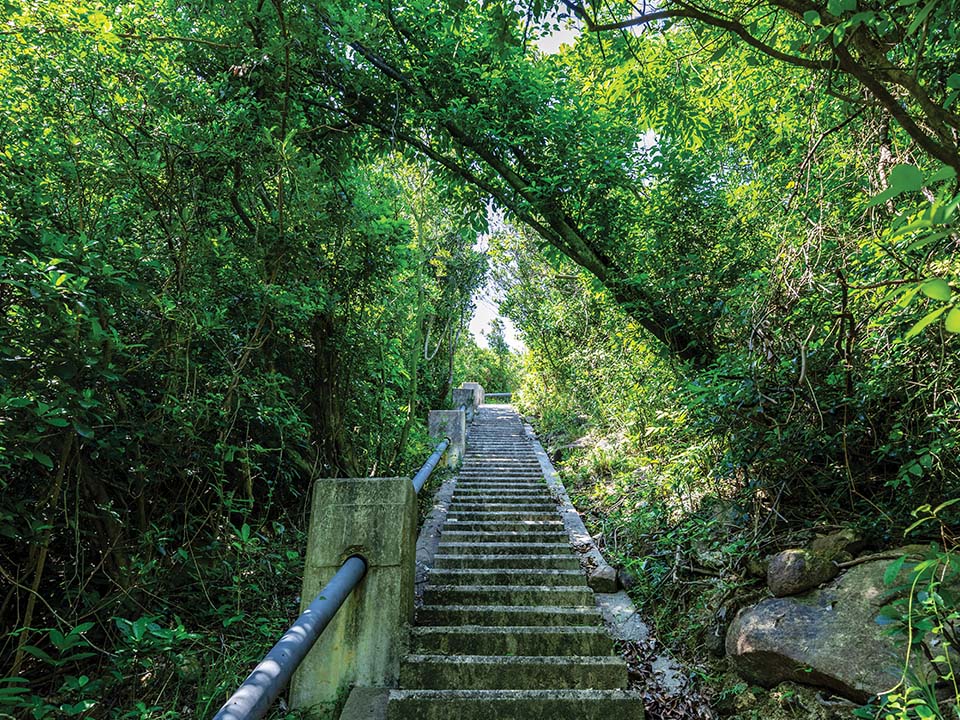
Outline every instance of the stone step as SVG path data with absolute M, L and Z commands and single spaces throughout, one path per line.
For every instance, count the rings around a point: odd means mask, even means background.
M 569 543 L 481 543 L 483 544 L 446 542 L 440 541 L 437 556 L 444 554 L 461 555 L 501 555 L 518 554 L 522 555 L 539 554 L 560 554 L 564 552 L 572 553 L 572 549 Z
M 513 469 L 520 465 L 540 468 L 540 461 L 537 455 L 530 449 L 519 453 L 507 451 L 478 450 L 472 447 L 468 443 L 468 447 L 462 461 L 462 465 L 478 465 L 489 466 L 496 465 L 505 469 Z
M 465 475 L 487 475 L 508 476 L 516 475 L 531 476 L 538 474 L 542 474 L 539 464 L 526 463 L 518 464 L 498 462 L 484 463 L 469 463 L 465 462 L 458 473 L 461 477 Z
M 456 520 L 445 523 L 444 530 L 450 529 L 462 531 L 473 530 L 488 532 L 513 532 L 531 530 L 541 530 L 562 531 L 564 526 L 561 520 L 524 520 L 500 522 L 473 522 Z
M 594 592 L 585 585 L 576 586 L 506 585 L 445 585 L 427 584 L 423 594 L 424 603 L 431 605 L 494 605 L 569 606 L 594 606 Z
M 438 555 L 434 560 L 434 568 L 466 568 L 523 569 L 553 569 L 580 570 L 579 560 L 568 548 L 566 552 L 554 554 L 517 554 L 513 555 L 495 554 L 450 554 Z
M 456 542 L 460 543 L 475 542 L 483 543 L 494 542 L 543 542 L 558 543 L 567 541 L 568 537 L 565 532 L 555 531 L 536 531 L 488 532 L 465 530 L 459 528 L 459 522 L 451 525 L 445 525 L 440 533 L 445 542 Z
M 534 490 L 538 488 L 549 488 L 542 475 L 539 475 L 535 478 L 531 478 L 527 480 L 467 480 L 460 478 L 457 482 L 456 487 L 461 489 L 472 490 L 484 490 L 490 488 L 497 489 L 501 488 L 505 490 Z
M 627 687 L 627 667 L 623 658 L 608 656 L 565 656 L 453 655 L 408 655 L 401 661 L 400 684 L 401 688 L 446 689 L 615 689 Z
M 640 692 L 617 690 L 394 690 L 389 693 L 388 712 L 389 720 L 610 720 L 615 717 L 624 720 L 644 720 L 644 706 Z
M 552 606 L 471 605 L 423 605 L 417 611 L 417 622 L 422 625 L 467 625 L 504 626 L 599 626 L 601 622 L 601 614 L 597 607 L 575 606 L 568 607 Z
M 541 585 L 552 585 L 573 586 L 586 584 L 586 578 L 579 569 L 562 570 L 552 569 L 517 568 L 462 568 L 450 569 L 434 568 L 429 575 L 429 582 L 439 585 Z
M 480 486 L 457 483 L 454 488 L 455 494 L 467 496 L 488 495 L 493 494 L 514 496 L 533 495 L 552 496 L 552 490 L 544 483 L 530 483 L 517 485 L 513 484 L 502 484 L 490 483 Z
M 505 468 L 498 467 L 494 468 L 463 469 L 456 475 L 462 480 L 502 480 L 538 480 L 543 481 L 543 474 L 539 468 L 527 470 L 508 470 Z
M 472 511 L 462 512 L 452 509 L 448 511 L 447 519 L 459 522 L 466 521 L 507 521 L 530 520 L 552 520 L 558 518 L 559 513 L 555 507 L 552 511 L 525 512 L 515 511 Z
M 582 626 L 558 627 L 532 627 L 436 626 L 432 627 L 415 627 L 411 629 L 410 652 L 417 654 L 452 655 L 473 654 L 531 656 L 541 655 L 552 656 L 581 655 L 592 656 L 611 655 L 615 653 L 613 642 L 604 627 Z
M 476 511 L 487 512 L 505 511 L 518 512 L 529 512 L 534 513 L 541 512 L 556 511 L 557 505 L 553 503 L 506 503 L 495 500 L 483 502 L 467 502 L 462 501 L 452 501 L 450 505 L 450 511 L 459 513 Z
M 541 504 L 557 506 L 554 497 L 545 492 L 534 494 L 524 494 L 520 495 L 495 493 L 473 494 L 465 495 L 458 492 L 451 497 L 451 504 L 469 504 L 497 502 L 502 504 L 521 505 Z

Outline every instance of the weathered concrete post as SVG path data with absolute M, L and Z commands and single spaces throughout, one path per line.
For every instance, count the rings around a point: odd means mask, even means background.
M 468 388 L 474 390 L 475 407 L 479 408 L 484 402 L 484 389 L 479 383 L 473 382 L 463 382 L 461 385 L 462 388 Z
M 335 707 L 352 684 L 361 687 L 393 687 L 398 679 L 402 640 L 413 614 L 416 533 L 417 529 L 416 498 L 410 478 L 382 478 L 322 479 L 316 481 L 313 496 L 301 605 L 304 609 L 330 579 L 347 557 L 358 554 L 366 559 L 368 568 L 365 578 L 349 597 L 319 639 L 294 676 L 291 689 L 291 706 L 323 713 Z
M 429 411 L 428 426 L 430 436 L 438 441 L 446 437 L 450 437 L 450 443 L 446 451 L 442 462 L 448 467 L 456 467 L 460 462 L 465 451 L 466 443 L 466 414 L 463 410 L 458 409 L 454 410 L 433 410 Z
M 477 405 L 476 402 L 475 391 L 471 388 L 456 388 L 452 390 L 452 404 L 454 408 L 458 408 L 462 406 L 466 406 L 466 418 L 467 422 L 471 422 L 476 412 Z

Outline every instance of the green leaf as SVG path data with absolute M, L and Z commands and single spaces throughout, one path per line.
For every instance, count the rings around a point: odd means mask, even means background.
M 956 176 L 956 170 L 949 166 L 945 165 L 927 177 L 927 183 L 933 183 L 945 180 L 953 180 Z
M 22 651 L 42 661 L 55 666 L 57 665 L 57 661 L 47 653 L 38 647 L 31 645 L 24 645 Z
M 886 569 L 883 576 L 883 581 L 884 585 L 889 586 L 893 585 L 897 578 L 906 560 L 906 556 L 901 556 L 892 562 Z
M 88 426 L 81 423 L 75 422 L 74 427 L 77 433 L 82 437 L 90 439 L 94 438 L 95 434 L 94 430 Z
M 909 339 L 920 333 L 925 328 L 932 323 L 950 307 L 948 306 L 943 306 L 928 314 L 915 324 L 905 335 L 905 339 Z
M 907 34 L 910 35 L 914 34 L 924 22 L 939 0 L 930 0 L 921 10 L 916 16 L 910 25 L 907 30 Z
M 48 455 L 44 453 L 39 451 L 34 450 L 29 453 L 35 460 L 49 469 L 53 468 L 54 464 L 52 460 Z
M 889 189 L 894 191 L 895 195 L 907 192 L 918 191 L 923 188 L 923 174 L 917 167 L 911 164 L 898 164 L 891 171 L 888 178 L 888 183 Z
M 809 10 L 804 13 L 803 17 L 805 22 L 810 25 L 820 25 L 821 21 L 820 16 L 818 12 L 813 10 Z
M 945 319 L 945 324 L 944 326 L 947 331 L 955 334 L 960 333 L 960 308 L 953 306 Z
M 960 89 L 960 73 L 952 73 L 947 79 L 946 83 L 949 88 L 954 89 Z
M 839 16 L 846 12 L 848 12 L 856 10 L 856 0 L 829 0 L 827 8 L 829 13 L 835 16 Z
M 932 278 L 924 282 L 921 288 L 923 294 L 932 299 L 940 300 L 945 302 L 949 302 L 951 298 L 951 289 L 948 283 L 944 280 L 940 278 Z

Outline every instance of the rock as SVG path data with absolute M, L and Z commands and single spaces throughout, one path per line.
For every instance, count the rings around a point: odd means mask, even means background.
M 754 556 L 747 556 L 745 563 L 748 573 L 752 576 L 758 578 L 762 578 L 766 577 L 768 569 L 768 560 Z
M 892 560 L 876 560 L 856 566 L 824 588 L 799 597 L 766 599 L 741 611 L 730 626 L 726 638 L 726 652 L 736 670 L 748 680 L 767 687 L 786 681 L 826 687 L 855 702 L 866 702 L 870 697 L 893 687 L 900 680 L 904 651 L 874 620 L 888 599 L 882 576 Z M 923 660 L 918 660 L 914 671 L 925 675 Z
M 767 584 L 772 593 L 778 598 L 797 594 L 816 587 L 836 577 L 840 570 L 833 561 L 821 555 L 800 549 L 790 549 L 777 554 L 771 558 L 767 570 Z
M 863 549 L 865 542 L 858 532 L 851 528 L 845 528 L 837 532 L 825 535 L 819 536 L 810 543 L 809 550 L 813 553 L 824 557 L 828 559 L 840 562 L 852 559 L 856 553 Z
M 590 588 L 599 593 L 613 593 L 618 590 L 617 575 L 617 570 L 608 564 L 604 564 L 595 568 L 589 572 L 587 581 Z
M 632 573 L 620 567 L 617 572 L 617 577 L 619 585 L 625 590 L 629 592 L 630 591 L 639 585 L 639 578 Z

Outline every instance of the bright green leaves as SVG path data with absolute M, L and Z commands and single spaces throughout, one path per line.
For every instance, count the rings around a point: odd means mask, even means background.
M 905 192 L 917 191 L 921 189 L 923 184 L 923 175 L 919 169 L 912 165 L 908 164 L 899 164 L 892 169 L 889 175 L 888 181 L 889 187 L 895 194 L 901 194 Z
M 928 313 L 910 328 L 905 335 L 905 339 L 909 339 L 914 337 L 923 331 L 927 327 L 937 320 L 948 308 L 945 306 L 936 309 Z
M 857 11 L 857 0 L 828 0 L 827 9 L 830 14 L 839 17 L 845 13 Z
M 951 290 L 949 284 L 941 278 L 932 278 L 922 284 L 921 289 L 924 295 L 933 299 L 949 302 L 951 298 Z
M 945 320 L 945 328 L 948 332 L 956 334 L 960 333 L 960 308 L 953 306 L 950 310 Z
M 908 164 L 898 164 L 889 172 L 887 189 L 872 198 L 867 206 L 877 205 L 905 193 L 918 191 L 922 189 L 924 182 L 924 175 L 916 166 Z
M 947 313 L 943 328 L 950 333 L 960 333 L 960 309 L 954 304 L 947 304 L 935 308 L 927 313 L 908 330 L 904 336 L 905 339 L 912 339 Z M 953 292 L 948 282 L 941 278 L 935 277 L 927 280 L 918 286 L 921 293 L 928 298 L 944 303 L 951 303 Z M 904 295 L 906 305 L 914 295 Z

